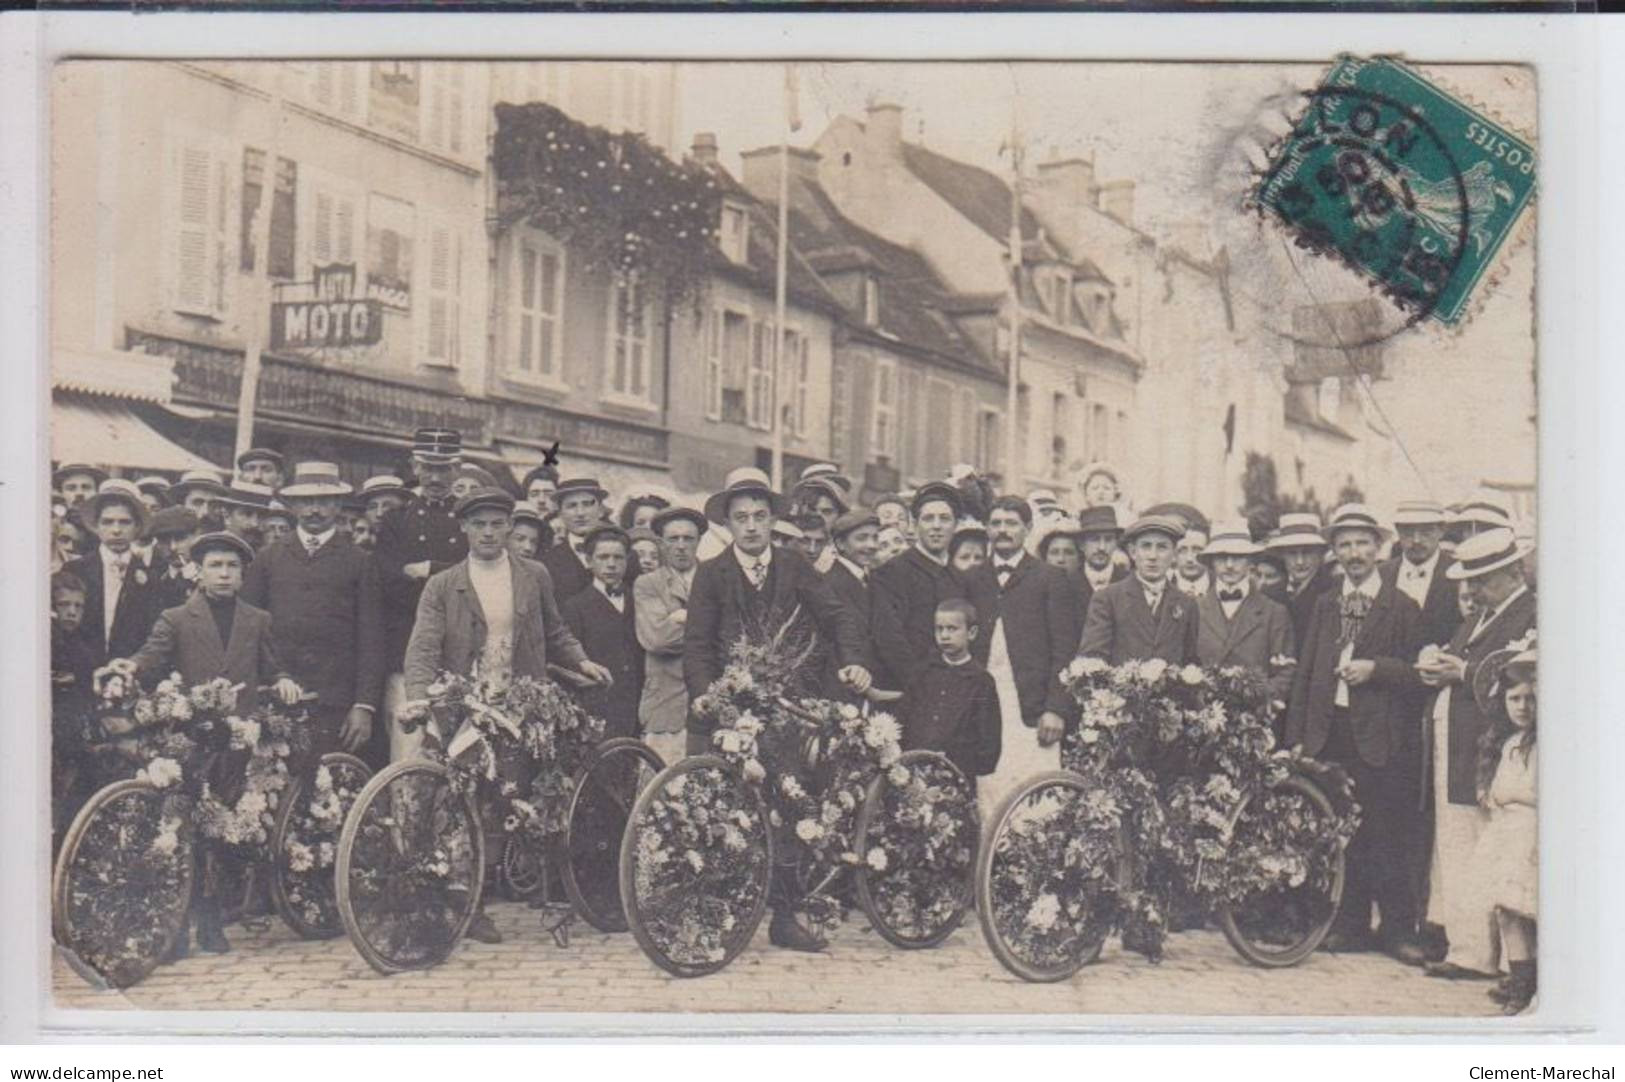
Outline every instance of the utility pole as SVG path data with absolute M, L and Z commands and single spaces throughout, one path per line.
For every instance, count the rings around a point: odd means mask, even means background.
M 253 234 L 256 264 L 248 292 L 250 296 L 246 319 L 247 334 L 243 369 L 238 399 L 237 422 L 232 463 L 253 445 L 255 411 L 264 342 L 269 332 L 271 296 L 270 257 L 270 223 L 280 165 L 284 113 L 282 89 L 279 82 L 271 100 L 272 119 Z
M 1018 422 L 1022 318 L 1020 280 L 1023 259 L 1021 230 L 1023 147 L 1018 114 L 1019 102 L 1013 98 L 1009 147 L 1012 166 L 1009 247 L 1009 271 L 1007 302 L 1009 318 L 1006 424 L 1006 478 L 1003 486 L 1007 494 L 1019 495 L 1024 485 L 1023 477 L 1025 464 L 1021 453 L 1024 435 Z
M 777 227 L 773 366 L 771 383 L 772 419 L 772 442 L 770 480 L 775 491 L 783 491 L 784 434 L 786 406 L 782 392 L 787 290 L 789 136 L 800 127 L 795 69 L 793 64 L 786 64 L 784 75 L 785 126 L 779 149 L 779 170 L 777 204 Z

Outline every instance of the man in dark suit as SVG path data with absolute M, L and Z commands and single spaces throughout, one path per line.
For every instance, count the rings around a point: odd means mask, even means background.
M 960 511 L 960 492 L 943 482 L 931 482 L 921 486 L 911 502 L 917 536 L 913 546 L 875 569 L 873 577 L 874 597 L 873 641 L 878 662 L 905 695 L 937 655 L 934 625 L 937 606 L 941 601 L 964 595 L 965 585 L 949 565 L 948 549 Z
M 280 656 L 301 685 L 319 698 L 308 710 L 313 723 L 312 761 L 332 750 L 358 751 L 375 771 L 388 764 L 389 742 L 384 726 L 375 723 L 382 700 L 385 672 L 383 612 L 379 580 L 372 557 L 336 530 L 340 501 L 352 492 L 335 463 L 305 462 L 296 465 L 292 482 L 278 492 L 298 519 L 294 536 L 269 546 L 248 569 L 242 599 L 271 613 L 274 639 Z
M 1249 564 L 1261 549 L 1252 539 L 1246 522 L 1219 523 L 1201 555 L 1214 586 L 1197 600 L 1198 620 L 1196 662 L 1205 667 L 1240 666 L 1251 669 L 1269 680 L 1275 699 L 1284 704 L 1291 689 L 1291 661 L 1295 656 L 1290 617 L 1283 605 L 1252 587 Z
M 386 677 L 384 711 L 392 761 L 412 756 L 422 742 L 421 730 L 407 735 L 394 722 L 395 713 L 406 698 L 403 674 L 406 654 L 422 593 L 429 578 L 456 565 L 468 556 L 467 538 L 455 514 L 450 486 L 461 458 L 461 434 L 451 429 L 423 428 L 414 435 L 413 459 L 420 487 L 419 495 L 403 506 L 387 512 L 379 524 L 373 553 L 380 583 L 384 618 L 384 653 Z
M 67 563 L 61 568 L 77 577 L 86 587 L 85 613 L 77 633 L 99 665 L 110 658 L 130 656 L 146 639 L 158 614 L 152 606 L 157 574 L 133 548 L 146 523 L 146 513 L 139 489 L 127 480 L 109 479 L 79 508 L 84 524 L 100 539 L 97 549 Z
M 557 600 L 562 604 L 592 584 L 593 578 L 585 551 L 585 540 L 589 532 L 604 523 L 604 502 L 609 493 L 594 479 L 577 477 L 558 482 L 555 494 L 558 501 L 560 522 L 565 526 L 566 535 L 563 543 L 547 548 L 540 558 L 551 575 Z
M 1443 646 L 1451 641 L 1462 620 L 1456 583 L 1447 576 L 1454 561 L 1441 550 L 1447 518 L 1442 506 L 1428 499 L 1401 502 L 1397 509 L 1394 522 L 1397 539 L 1395 555 L 1383 564 L 1381 570 L 1385 579 L 1418 604 L 1423 615 L 1419 631 L 1422 643 Z
M 1327 549 L 1318 515 L 1310 512 L 1289 512 L 1280 516 L 1279 528 L 1267 543 L 1268 550 L 1281 555 L 1286 569 L 1286 582 L 1277 599 L 1285 605 L 1292 620 L 1294 641 L 1301 649 L 1307 638 L 1308 626 L 1319 596 L 1337 584 L 1335 566 L 1326 559 Z
M 1077 620 L 1080 631 L 1086 620 L 1089 604 L 1097 591 L 1129 575 L 1127 567 L 1119 565 L 1116 561 L 1122 534 L 1115 508 L 1109 504 L 1084 509 L 1078 515 L 1078 531 L 1081 563 L 1071 582 L 1076 598 Z
M 1074 658 L 1080 631 L 1066 573 L 1026 553 L 1025 544 L 1032 522 L 1032 509 L 1021 497 L 1000 496 L 992 502 L 988 524 L 992 550 L 991 559 L 967 575 L 968 598 L 976 609 L 979 631 L 972 640 L 972 658 L 992 675 L 1001 707 L 1002 731 L 1000 761 L 987 785 L 983 800 L 990 806 L 1017 785 L 1042 770 L 1059 767 L 1058 749 L 1073 700 L 1060 682 L 1059 673 Z
M 1465 583 L 1476 615 L 1461 624 L 1443 652 L 1424 647 L 1418 666 L 1422 682 L 1436 690 L 1425 716 L 1424 754 L 1432 769 L 1427 790 L 1432 798 L 1433 837 L 1427 921 L 1442 928 L 1449 947 L 1444 960 L 1429 967 L 1430 975 L 1454 978 L 1493 978 L 1497 968 L 1496 949 L 1475 888 L 1483 872 L 1471 865 L 1477 841 L 1485 821 L 1478 803 L 1477 764 L 1485 730 L 1494 725 L 1473 694 L 1473 682 L 1486 658 L 1529 634 L 1536 624 L 1536 598 L 1525 582 L 1522 561 L 1527 551 L 1507 528 L 1472 535 L 1456 548 L 1456 561 L 1444 575 L 1454 584 Z
M 1416 803 L 1420 764 L 1412 732 L 1421 684 L 1411 663 L 1416 654 L 1420 612 L 1415 603 L 1383 580 L 1377 569 L 1377 553 L 1387 531 L 1364 504 L 1346 504 L 1336 511 L 1325 532 L 1344 571 L 1343 586 L 1318 598 L 1296 671 L 1286 721 L 1286 741 L 1307 754 L 1342 766 L 1352 776 L 1363 819 L 1348 849 L 1345 890 L 1337 922 L 1324 947 L 1332 952 L 1383 949 L 1406 964 L 1420 964 L 1424 954 L 1417 941 L 1417 904 L 1411 872 L 1420 831 Z M 1375 941 L 1371 927 L 1373 903 L 1381 915 Z
M 783 501 L 761 470 L 745 467 L 730 472 L 725 488 L 706 501 L 707 519 L 727 527 L 733 538 L 733 545 L 698 568 L 690 594 L 684 648 L 684 675 L 691 701 L 703 694 L 725 669 L 730 648 L 742 638 L 759 644 L 777 637 L 794 649 L 815 647 L 820 638 L 832 642 L 839 659 L 838 677 L 853 693 L 862 694 L 871 686 L 871 673 L 861 664 L 867 648 L 855 615 L 837 601 L 829 586 L 800 552 L 770 546 L 773 520 L 783 509 Z M 825 942 L 797 919 L 795 908 L 800 900 L 792 863 L 775 868 L 770 939 L 776 946 L 805 951 L 823 950 Z M 715 722 L 690 714 L 689 749 L 697 754 L 709 749 Z M 781 853 L 787 861 L 795 860 L 794 836 L 787 836 Z M 822 673 L 808 673 L 806 691 L 816 693 Z
M 597 687 L 581 692 L 581 704 L 592 714 L 606 721 L 606 738 L 639 736 L 640 730 L 638 713 L 644 685 L 644 653 L 637 636 L 634 595 L 625 588 L 625 573 L 632 542 L 619 526 L 605 523 L 588 532 L 583 543 L 593 575 L 593 585 L 560 604 L 561 614 L 589 658 L 610 671 L 614 681 L 609 687 Z
M 878 547 L 879 518 L 872 510 L 856 508 L 838 515 L 831 528 L 833 561 L 824 578 L 838 601 L 853 614 L 866 645 L 872 648 L 866 652 L 864 663 L 871 673 L 877 687 L 889 687 L 873 654 L 874 589 L 871 572 Z M 827 665 L 826 692 L 830 697 L 844 697 L 845 691 L 837 677 L 839 666 L 837 657 L 831 654 Z
M 1079 655 L 1100 658 L 1114 666 L 1133 660 L 1160 658 L 1171 665 L 1182 665 L 1195 660 L 1197 625 L 1196 604 L 1170 581 L 1175 546 L 1184 532 L 1184 522 L 1171 516 L 1143 516 L 1125 531 L 1123 541 L 1135 573 L 1096 592 L 1091 600 L 1078 651 Z

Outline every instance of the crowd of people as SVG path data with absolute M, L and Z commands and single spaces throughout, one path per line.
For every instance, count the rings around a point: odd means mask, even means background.
M 610 736 L 640 736 L 668 761 L 711 749 L 711 725 L 690 706 L 722 672 L 734 642 L 776 636 L 805 646 L 799 693 L 884 704 L 901 723 L 904 746 L 940 750 L 976 781 L 984 810 L 1039 771 L 1054 768 L 1076 709 L 1059 676 L 1075 657 L 1253 668 L 1276 690 L 1278 740 L 1342 767 L 1353 777 L 1363 820 L 1350 846 L 1343 904 L 1326 950 L 1383 951 L 1440 979 L 1500 979 L 1490 994 L 1512 1011 L 1526 1007 L 1535 989 L 1534 551 L 1500 506 L 1407 501 L 1387 518 L 1362 504 L 1218 523 L 1188 504 L 1155 504 L 1129 516 L 1115 472 L 1103 464 L 1085 473 L 1073 511 L 1052 492 L 1001 493 L 969 467 L 863 506 L 836 465 L 811 465 L 781 494 L 760 469 L 740 468 L 698 508 L 652 490 L 611 495 L 597 480 L 541 465 L 524 478 L 517 497 L 464 457 L 457 431 L 423 428 L 415 435 L 410 476 L 371 476 L 354 490 L 336 464 L 249 450 L 228 482 L 210 471 L 126 479 L 77 463 L 56 469 L 52 599 L 55 824 L 59 832 L 99 783 L 85 756 L 96 673 L 122 658 L 147 682 L 178 671 L 188 683 L 221 677 L 292 703 L 306 692 L 316 750 L 351 749 L 375 767 L 419 753 L 424 734 L 392 723 L 444 670 L 544 677 L 561 667 L 578 674 L 586 707 L 606 720 Z M 776 946 L 813 951 L 824 946 L 780 893 L 769 929 Z M 225 950 L 224 935 L 199 923 L 199 946 Z M 489 941 L 500 934 L 481 913 L 468 934 Z

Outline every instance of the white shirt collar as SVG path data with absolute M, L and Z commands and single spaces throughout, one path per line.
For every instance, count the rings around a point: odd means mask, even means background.
M 1374 569 L 1357 588 L 1346 576 L 1343 581 L 1342 593 L 1345 597 L 1358 592 L 1374 600 L 1381 590 L 1381 575 Z
M 619 610 L 624 612 L 626 593 L 624 587 L 618 596 L 613 597 L 609 595 L 607 585 L 595 576 L 592 585 L 614 606 Z
M 740 567 L 747 571 L 756 566 L 761 565 L 764 569 L 770 566 L 774 547 L 770 544 L 762 550 L 758 555 L 752 556 L 745 553 L 735 544 L 730 547 Z
M 1160 595 L 1168 586 L 1168 580 L 1166 576 L 1154 583 L 1150 583 L 1136 572 L 1133 577 L 1144 593 L 1151 595 Z
M 916 541 L 914 549 L 927 559 L 940 566 L 946 567 L 949 562 L 949 557 L 946 550 L 940 558 L 933 556 L 928 552 Z
M 1024 550 L 1018 549 L 1016 553 L 1009 557 L 1002 557 L 994 554 L 992 558 L 992 563 L 996 569 L 1006 567 L 1013 569 L 1018 566 L 1026 554 Z
M 1420 564 L 1415 564 L 1402 556 L 1400 567 L 1402 574 L 1421 575 L 1430 579 L 1436 568 L 1441 554 L 1441 549 L 1435 549 L 1433 555 L 1426 561 Z
M 835 558 L 838 562 L 846 567 L 849 572 L 861 582 L 866 582 L 868 571 L 853 561 L 836 551 Z
M 295 530 L 302 545 L 309 549 L 313 540 L 318 548 L 324 545 L 336 534 L 336 527 L 330 527 L 325 531 L 319 534 L 310 533 L 301 526 Z
M 1512 594 L 1492 611 L 1480 617 L 1479 621 L 1475 626 L 1475 633 L 1481 631 L 1488 626 L 1506 609 L 1516 600 L 1528 590 L 1527 584 L 1521 584 Z
M 114 568 L 121 562 L 129 563 L 133 561 L 136 555 L 133 546 L 122 554 L 117 554 L 105 545 L 100 545 L 99 548 L 104 568 Z
M 1240 600 L 1244 600 L 1250 595 L 1251 585 L 1250 577 L 1244 577 L 1238 586 L 1228 587 L 1215 580 L 1213 584 L 1213 588 L 1216 597 L 1218 591 L 1225 590 L 1240 590 L 1241 594 Z

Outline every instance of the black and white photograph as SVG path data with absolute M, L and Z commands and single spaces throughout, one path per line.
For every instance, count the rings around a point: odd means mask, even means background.
M 1296 62 L 545 59 L 68 59 L 50 72 L 48 264 L 50 807 L 34 842 L 49 855 L 49 1003 L 59 1012 L 525 1013 L 1453 1018 L 1502 1027 L 1540 1017 L 1537 561 L 1537 220 L 1541 207 L 1540 79 L 1531 64 L 1329 53 Z

